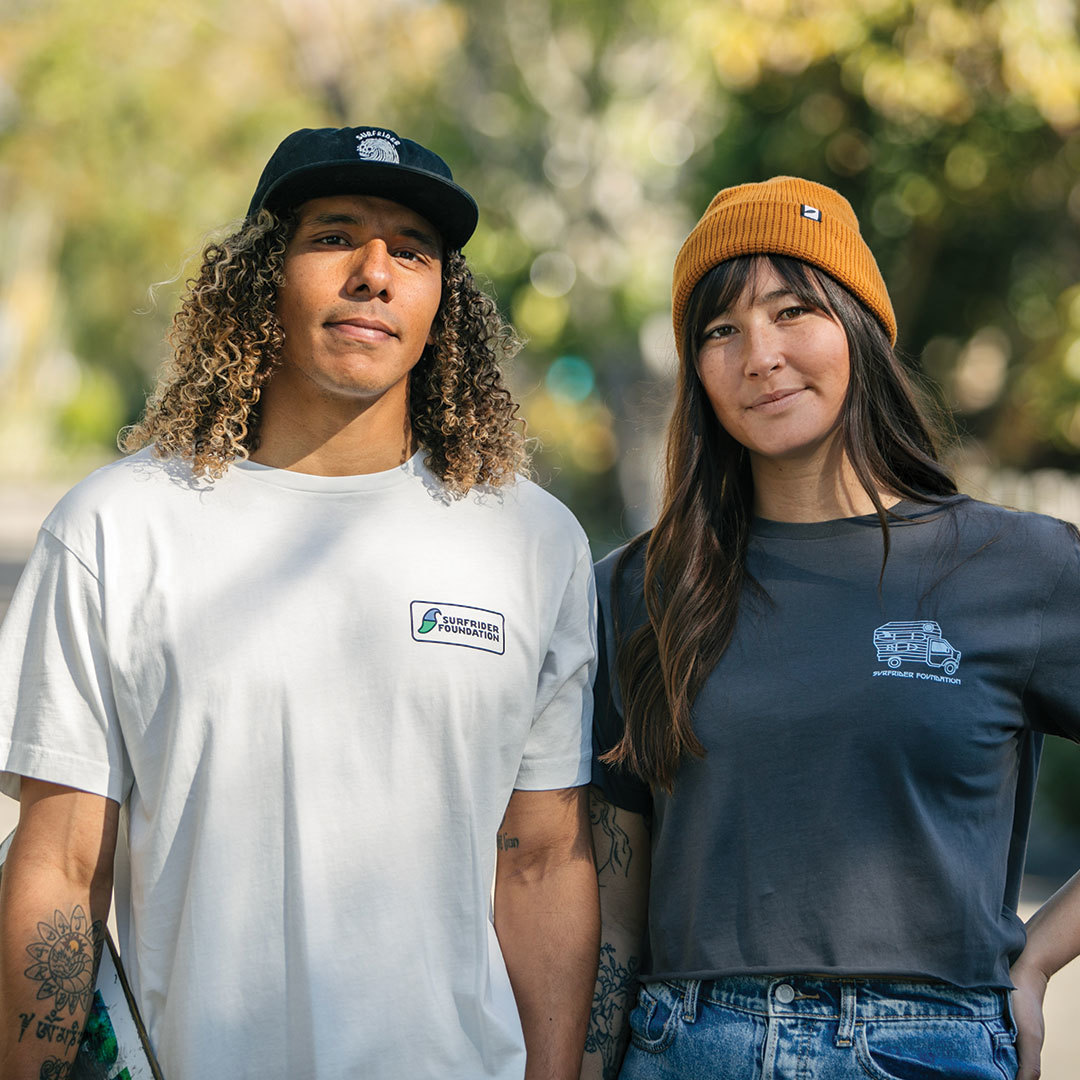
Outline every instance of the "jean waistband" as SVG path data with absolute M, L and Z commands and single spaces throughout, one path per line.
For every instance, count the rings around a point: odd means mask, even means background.
M 1009 1015 L 1008 992 L 997 988 L 961 988 L 942 983 L 913 980 L 800 975 L 728 976 L 707 980 L 668 980 L 647 985 L 651 992 L 666 988 L 672 1007 L 679 1007 L 688 1021 L 696 1014 L 698 1002 L 710 1002 L 765 1016 L 847 1021 L 864 1020 L 902 1020 L 923 1018 L 989 1020 Z

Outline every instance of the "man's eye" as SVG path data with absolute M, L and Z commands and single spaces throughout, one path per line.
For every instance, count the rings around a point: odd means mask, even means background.
M 324 246 L 338 246 L 346 244 L 348 242 L 347 238 L 340 234 L 334 234 L 316 238 L 314 243 Z

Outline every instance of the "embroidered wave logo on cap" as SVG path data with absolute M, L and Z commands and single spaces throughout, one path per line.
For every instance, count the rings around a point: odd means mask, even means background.
M 818 208 L 804 204 L 800 204 L 800 213 L 802 217 L 815 221 L 821 221 L 821 212 Z
M 505 622 L 503 613 L 467 605 L 417 600 L 410 603 L 411 636 L 416 642 L 462 646 L 502 655 L 505 651 Z
M 398 147 L 401 142 L 391 132 L 380 130 L 372 130 L 357 136 L 357 143 L 356 152 L 361 159 L 380 162 L 399 163 Z

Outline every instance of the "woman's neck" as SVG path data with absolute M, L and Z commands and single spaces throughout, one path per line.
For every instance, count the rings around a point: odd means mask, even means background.
M 752 456 L 751 465 L 754 487 L 754 514 L 762 518 L 784 522 L 816 522 L 864 515 L 875 512 L 874 502 L 862 486 L 848 458 L 837 440 L 820 455 L 807 459 L 778 460 Z M 880 489 L 877 494 L 886 508 L 899 501 L 895 494 Z

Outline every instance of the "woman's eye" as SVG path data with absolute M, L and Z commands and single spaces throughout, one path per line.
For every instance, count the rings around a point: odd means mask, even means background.
M 797 306 L 793 306 L 783 309 L 780 313 L 779 318 L 790 320 L 808 312 L 808 308 Z
M 714 340 L 726 338 L 731 335 L 734 331 L 733 327 L 726 325 L 720 325 L 709 328 L 703 336 L 705 340 Z

